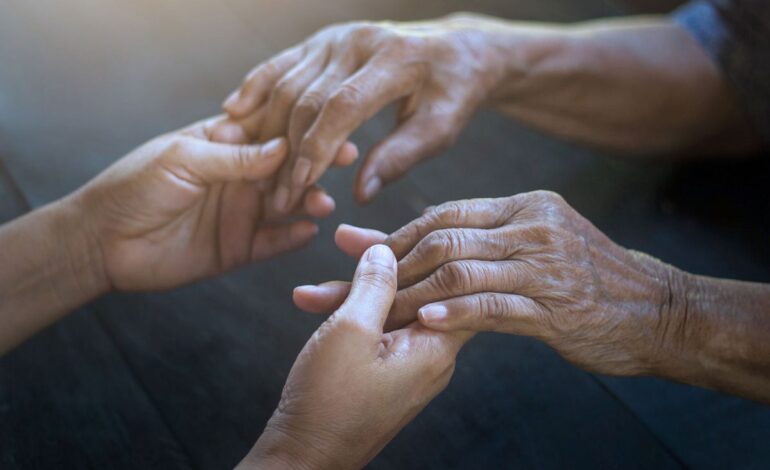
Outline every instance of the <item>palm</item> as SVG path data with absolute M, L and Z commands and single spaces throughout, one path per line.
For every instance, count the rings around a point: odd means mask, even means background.
M 115 288 L 123 290 L 153 290 L 166 289 L 220 273 L 241 264 L 266 258 L 302 245 L 314 237 L 316 226 L 307 220 L 295 221 L 281 220 L 265 208 L 265 188 L 285 156 L 285 145 L 268 150 L 259 146 L 243 146 L 211 143 L 206 137 L 200 124 L 180 133 L 161 137 L 142 147 L 118 162 L 89 185 L 87 194 L 99 213 L 101 244 L 106 272 Z M 308 193 L 309 211 L 316 216 L 327 216 L 334 204 L 320 189 L 314 188 Z M 243 151 L 255 153 L 244 156 Z

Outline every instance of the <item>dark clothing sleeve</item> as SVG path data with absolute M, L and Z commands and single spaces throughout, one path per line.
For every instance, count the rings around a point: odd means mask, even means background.
M 677 10 L 673 15 L 675 21 L 691 33 L 711 56 L 718 63 L 741 105 L 760 133 L 764 135 L 766 141 L 770 142 L 770 0 L 698 0 L 690 3 Z

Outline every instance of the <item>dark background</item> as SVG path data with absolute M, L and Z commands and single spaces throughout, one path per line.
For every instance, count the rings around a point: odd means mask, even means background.
M 502 196 L 540 188 L 555 190 L 621 245 L 647 252 L 696 273 L 770 282 L 768 239 L 768 166 L 765 161 L 669 163 L 624 161 L 547 137 L 488 112 L 481 112 L 454 148 L 386 190 L 370 208 L 357 207 L 350 199 L 352 169 L 330 172 L 323 181 L 338 201 L 338 211 L 322 225 L 322 233 L 309 249 L 172 292 L 146 295 L 111 295 L 85 307 L 0 360 L 0 468 L 229 468 L 238 462 L 257 438 L 275 406 L 286 375 L 298 351 L 322 319 L 298 312 L 289 299 L 294 285 L 349 278 L 355 264 L 333 249 L 333 230 L 341 221 L 393 231 L 433 203 L 478 196 Z M 268 1 L 264 0 L 6 0 L 0 3 L 0 219 L 7 220 L 70 192 L 132 148 L 158 134 L 217 112 L 219 103 L 253 65 L 329 23 L 357 19 L 418 19 L 468 9 L 510 18 L 563 22 L 615 15 L 630 11 L 664 11 L 674 2 L 637 0 L 623 4 L 597 0 L 387 0 Z M 770 409 L 734 397 L 648 378 L 622 379 L 592 376 L 570 366 L 546 346 L 530 339 L 489 334 L 478 337 L 463 350 L 452 384 L 372 462 L 371 468 L 769 468 L 770 462 Z M 365 150 L 389 129 L 392 118 L 385 112 L 363 127 L 353 139 Z

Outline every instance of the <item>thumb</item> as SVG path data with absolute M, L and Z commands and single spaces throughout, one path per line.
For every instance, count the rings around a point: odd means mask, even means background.
M 366 251 L 360 261 L 352 282 L 351 291 L 345 302 L 335 314 L 336 318 L 350 320 L 373 332 L 382 333 L 383 325 L 393 303 L 397 287 L 397 265 L 395 257 L 390 249 L 384 245 L 375 245 Z
M 234 145 L 222 143 L 217 143 L 199 139 L 174 149 L 179 153 L 175 156 L 181 160 L 190 173 L 209 183 L 264 179 L 274 174 L 287 155 L 288 146 L 284 138 L 279 138 L 270 141 L 263 145 Z

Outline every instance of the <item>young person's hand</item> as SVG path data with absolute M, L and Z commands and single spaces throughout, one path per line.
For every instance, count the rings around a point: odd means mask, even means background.
M 366 464 L 448 384 L 453 372 L 458 351 L 473 335 L 468 332 L 441 332 L 428 329 L 417 323 L 383 334 L 383 326 L 396 292 L 397 267 L 395 258 L 388 247 L 377 245 L 366 251 L 355 274 L 350 292 L 343 304 L 313 335 L 298 357 L 290 373 L 278 407 L 257 443 L 241 464 L 241 468 L 277 468 L 358 469 Z
M 313 187 L 305 191 L 303 207 L 290 214 L 278 214 L 266 205 L 263 186 L 269 182 L 286 157 L 288 148 L 285 139 L 277 138 L 261 145 L 212 142 L 210 136 L 212 129 L 221 127 L 222 118 L 215 118 L 154 139 L 120 160 L 69 198 L 82 213 L 82 226 L 76 229 L 87 230 L 97 242 L 104 273 L 111 288 L 123 290 L 154 290 L 165 289 L 220 273 L 241 264 L 260 260 L 303 246 L 317 234 L 317 226 L 306 217 L 327 217 L 334 210 L 334 201 L 319 188 Z M 351 162 L 349 148 L 339 161 Z M 231 136 L 230 141 L 239 142 L 239 138 Z

